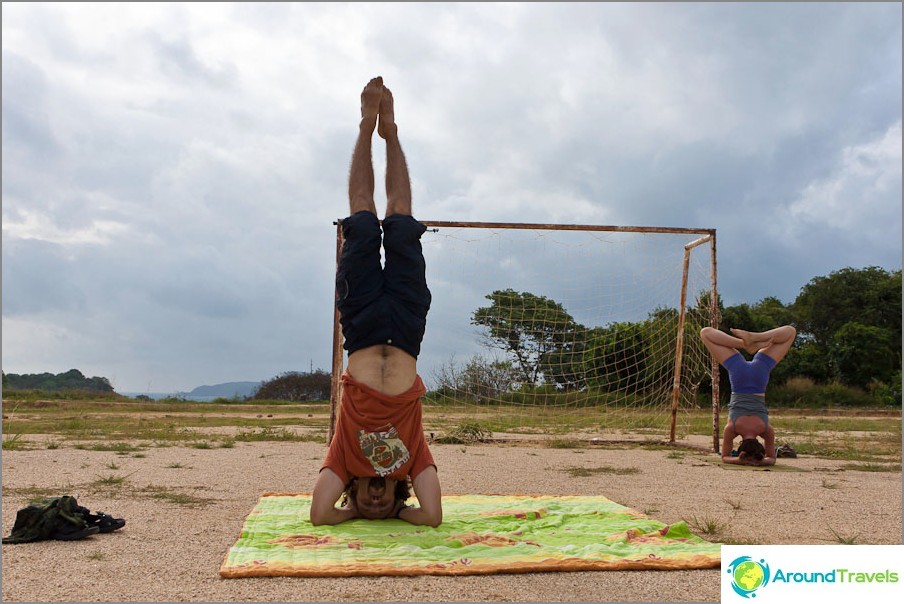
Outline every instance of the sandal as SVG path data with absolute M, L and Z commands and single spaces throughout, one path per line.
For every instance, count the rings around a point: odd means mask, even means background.
M 115 518 L 110 515 L 103 512 L 98 512 L 93 514 L 86 507 L 80 506 L 76 509 L 82 515 L 89 526 L 98 528 L 100 533 L 108 533 L 119 529 L 125 526 L 125 520 L 121 518 Z
M 126 521 L 121 518 L 115 518 L 108 514 L 102 512 L 98 512 L 95 514 L 89 514 L 87 518 L 89 525 L 98 527 L 100 533 L 109 533 L 119 529 L 126 525 Z
M 50 539 L 67 541 L 74 540 L 79 540 L 95 534 L 100 531 L 99 527 L 95 526 L 79 527 L 73 524 L 65 524 L 51 533 L 49 536 Z
M 784 444 L 776 449 L 776 457 L 797 458 L 797 453 L 792 447 L 787 444 Z

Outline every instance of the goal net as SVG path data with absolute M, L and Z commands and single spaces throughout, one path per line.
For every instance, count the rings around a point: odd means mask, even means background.
M 417 367 L 429 390 L 423 401 L 425 430 L 449 443 L 476 439 L 523 440 L 596 441 L 628 440 L 677 442 L 693 431 L 705 435 L 718 425 L 706 414 L 719 412 L 697 394 L 699 383 L 715 369 L 699 337 L 700 327 L 716 324 L 715 231 L 707 229 L 434 222 L 422 221 L 429 229 L 421 238 L 427 269 L 427 281 L 433 297 Z M 337 325 L 334 376 L 341 372 L 341 333 Z

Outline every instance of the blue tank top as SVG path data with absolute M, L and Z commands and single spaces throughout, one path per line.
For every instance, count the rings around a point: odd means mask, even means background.
M 751 361 L 746 361 L 739 352 L 726 360 L 723 365 L 728 371 L 733 394 L 756 394 L 765 393 L 771 371 L 776 365 L 776 361 L 763 352 L 757 352 Z

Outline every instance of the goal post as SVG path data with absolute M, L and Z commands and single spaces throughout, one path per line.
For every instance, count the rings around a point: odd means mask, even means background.
M 712 383 L 712 450 L 719 450 L 718 368 L 697 335 L 702 325 L 717 326 L 716 229 L 486 222 L 420 221 L 429 229 L 421 238 L 433 301 L 417 367 L 429 390 L 424 399 L 425 430 L 445 434 L 454 426 L 475 425 L 501 439 L 648 440 L 657 436 L 673 444 L 689 429 L 678 422 L 701 409 L 697 399 L 698 385 L 708 374 Z M 333 359 L 329 438 L 333 436 L 339 407 L 343 353 L 338 311 L 334 309 Z M 337 223 L 337 264 L 343 241 L 341 224 Z M 428 410 L 438 423 L 427 427 Z

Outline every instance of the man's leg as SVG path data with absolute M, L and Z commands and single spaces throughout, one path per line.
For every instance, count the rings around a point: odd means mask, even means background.
M 386 140 L 387 154 L 386 181 L 387 204 L 386 213 L 383 223 L 383 245 L 386 256 L 384 273 L 386 293 L 392 301 L 394 325 L 402 342 L 393 342 L 416 359 L 426 326 L 426 317 L 431 301 L 431 295 L 426 284 L 425 265 L 420 238 L 427 228 L 412 217 L 412 205 L 410 181 L 407 165 L 398 137 L 398 130 L 395 122 L 393 97 L 389 89 L 384 87 L 380 104 L 378 133 Z
M 349 179 L 349 193 L 350 211 L 352 215 L 360 211 L 369 211 L 377 215 L 374 200 L 374 176 L 372 160 L 372 135 L 377 123 L 377 117 L 383 92 L 382 78 L 378 77 L 373 79 L 366 85 L 361 94 L 361 109 L 362 117 L 359 127 L 359 132 L 352 158 Z
M 387 203 L 385 216 L 390 216 L 394 214 L 412 215 L 412 203 L 410 182 L 407 163 L 398 138 L 398 131 L 394 116 L 394 99 L 389 89 L 383 86 L 379 109 L 379 122 L 378 133 L 386 142 L 387 161 L 385 181 L 386 185 Z
M 380 259 L 381 233 L 374 202 L 374 177 L 371 153 L 371 138 L 376 125 L 382 91 L 382 78 L 373 78 L 361 92 L 361 119 L 358 136 L 352 158 L 349 179 L 349 200 L 351 216 L 341 221 L 344 241 L 339 260 L 336 280 L 337 300 L 346 348 L 350 354 L 360 348 L 375 344 L 380 339 L 376 330 L 382 327 L 382 309 L 374 304 L 383 292 L 383 274 Z

